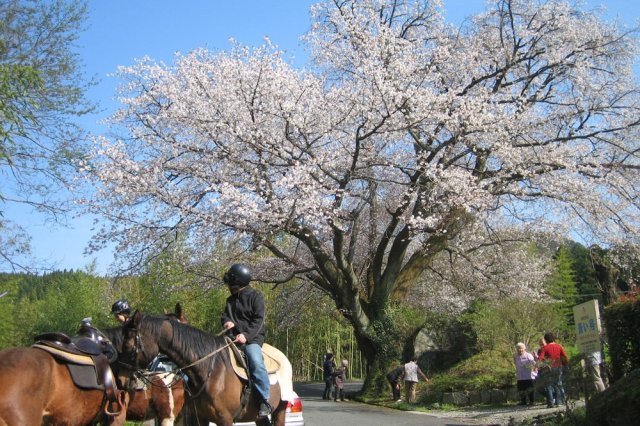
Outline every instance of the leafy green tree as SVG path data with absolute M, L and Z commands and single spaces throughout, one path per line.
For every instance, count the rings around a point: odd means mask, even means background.
M 554 301 L 557 311 L 565 318 L 566 326 L 561 328 L 568 333 L 572 328 L 574 322 L 573 317 L 573 307 L 576 303 L 577 297 L 577 292 L 572 257 L 566 246 L 560 246 L 557 251 L 554 257 L 554 264 L 552 272 L 546 281 L 546 286 L 547 292 Z
M 505 353 L 511 353 L 514 349 L 515 342 L 524 342 L 529 349 L 534 349 L 538 338 L 547 330 L 555 330 L 563 326 L 565 319 L 553 305 L 543 301 L 511 298 L 488 302 L 477 301 L 471 309 L 462 316 L 462 322 L 468 324 L 475 336 L 476 344 L 476 350 L 480 352 L 495 350 Z
M 20 300 L 17 297 L 20 279 L 20 275 L 14 274 L 0 274 L 0 311 L 5 316 L 5 320 L 0 322 L 0 348 L 8 347 L 20 340 L 20 326 L 16 319 L 17 315 L 23 312 L 18 305 Z
M 95 325 L 101 326 L 105 324 L 103 297 L 107 284 L 104 279 L 94 277 L 82 272 L 56 272 L 43 275 L 40 279 L 45 289 L 44 297 L 40 299 L 41 305 L 39 309 L 38 321 L 33 325 L 33 333 L 52 331 L 61 331 L 72 335 L 77 331 L 82 319 L 90 317 Z
M 0 253 L 0 265 L 7 265 L 14 269 L 29 270 L 24 256 L 29 253 L 29 239 L 27 234 L 11 220 L 6 211 L 6 203 L 27 205 L 40 212 L 46 213 L 48 218 L 63 223 L 65 214 L 71 207 L 66 197 L 60 196 L 69 186 L 75 161 L 83 156 L 81 146 L 86 135 L 73 119 L 94 110 L 95 106 L 84 97 L 85 90 L 94 82 L 84 77 L 79 56 L 73 49 L 88 13 L 85 0 L 7 0 L 0 3 L 0 178 L 3 183 L 0 193 Z
M 42 332 L 57 331 L 73 335 L 78 329 L 83 318 L 91 317 L 94 324 L 100 327 L 109 325 L 104 306 L 104 297 L 108 284 L 106 280 L 82 272 L 66 271 L 56 271 L 42 276 L 27 274 L 3 275 L 0 279 L 0 288 L 7 292 L 6 296 L 0 299 L 0 306 L 7 315 L 5 322 L 0 328 L 0 347 L 30 345 L 33 341 L 34 336 Z
M 574 278 L 576 285 L 578 303 L 595 298 L 601 299 L 597 281 L 595 277 L 595 271 L 591 259 L 589 250 L 578 242 L 569 241 L 566 245 L 571 257 L 574 273 Z

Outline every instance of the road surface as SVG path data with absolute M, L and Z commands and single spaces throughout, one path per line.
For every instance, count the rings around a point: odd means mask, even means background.
M 425 413 L 404 411 L 365 404 L 353 401 L 338 402 L 322 400 L 322 395 L 324 388 L 324 383 L 311 383 L 307 384 L 295 384 L 294 388 L 302 400 L 304 417 L 306 426 L 322 426 L 326 425 L 345 426 L 390 426 L 455 426 L 478 425 L 478 420 L 458 418 L 441 418 Z M 346 383 L 346 394 L 358 391 L 362 383 Z

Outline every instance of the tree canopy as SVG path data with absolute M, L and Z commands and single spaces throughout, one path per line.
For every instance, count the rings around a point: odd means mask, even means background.
M 114 126 L 122 131 L 121 138 L 100 138 L 89 167 L 99 189 L 89 207 L 112 221 L 97 237 L 98 241 L 117 240 L 120 253 L 135 263 L 141 257 L 152 257 L 177 241 L 186 242 L 202 262 L 221 235 L 245 236 L 244 249 L 264 248 L 272 255 L 263 259 L 256 278 L 268 282 L 283 282 L 296 276 L 327 292 L 351 323 L 370 367 L 375 369 L 386 343 L 375 334 L 391 324 L 385 314 L 391 299 L 403 300 L 438 255 L 497 242 L 492 237 L 516 226 L 561 234 L 572 232 L 596 242 L 638 241 L 638 91 L 632 68 L 639 47 L 633 33 L 562 1 L 495 0 L 461 29 L 446 25 L 439 2 L 400 0 L 340 1 L 323 2 L 312 8 L 313 24 L 305 39 L 314 60 L 307 70 L 293 69 L 274 45 L 253 49 L 237 45 L 232 51 L 215 53 L 202 49 L 176 56 L 173 66 L 147 59 L 122 69 L 122 107 L 113 117 Z
M 62 221 L 70 206 L 69 197 L 60 196 L 62 190 L 66 189 L 74 175 L 74 162 L 83 155 L 79 143 L 87 140 L 74 118 L 92 111 L 94 107 L 84 96 L 85 90 L 92 82 L 84 77 L 79 56 L 74 50 L 76 41 L 87 14 L 85 0 L 8 0 L 0 3 L 0 178 L 2 182 L 0 195 L 0 265 L 21 269 L 29 269 L 23 257 L 29 250 L 29 236 L 6 212 L 6 204 L 22 205 L 47 214 L 47 218 Z

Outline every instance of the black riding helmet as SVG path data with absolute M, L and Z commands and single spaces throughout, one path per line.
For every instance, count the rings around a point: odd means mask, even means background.
M 130 307 L 129 303 L 125 300 L 117 300 L 112 306 L 111 310 L 114 315 L 120 314 L 124 314 L 129 315 L 130 313 Z
M 246 265 L 242 264 L 233 264 L 229 269 L 224 275 L 223 280 L 228 286 L 233 287 L 233 286 L 242 287 L 246 286 L 250 283 L 251 279 L 251 273 L 249 269 Z

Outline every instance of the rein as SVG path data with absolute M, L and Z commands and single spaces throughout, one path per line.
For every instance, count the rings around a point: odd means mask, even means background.
M 177 375 L 186 374 L 184 370 L 194 366 L 214 356 L 218 353 L 225 349 L 234 344 L 234 341 L 230 341 L 226 344 L 218 348 L 212 352 L 197 360 L 185 366 L 178 368 L 172 372 Z M 136 344 L 135 347 L 135 351 L 131 355 L 132 359 L 135 360 L 139 351 L 142 351 L 144 354 L 144 345 L 137 329 L 135 329 L 136 334 L 135 337 Z M 147 370 L 142 369 L 138 368 L 135 373 L 138 377 L 142 377 Z M 227 330 L 223 330 L 218 336 L 223 334 Z M 121 365 L 128 365 L 123 362 L 120 362 Z
M 141 381 L 146 385 L 153 387 L 162 388 L 171 388 L 179 382 L 184 380 L 181 374 L 173 371 L 166 372 L 160 371 L 136 370 L 133 374 L 134 378 Z M 157 384 L 152 382 L 153 378 L 162 375 L 166 375 L 169 374 L 174 374 L 170 382 L 165 384 L 163 380 L 163 384 Z
M 181 372 L 185 369 L 189 368 L 213 356 L 219 352 L 227 348 L 233 344 L 232 340 L 230 342 L 223 346 L 210 353 L 202 358 L 199 359 L 188 365 L 179 368 L 175 371 Z

